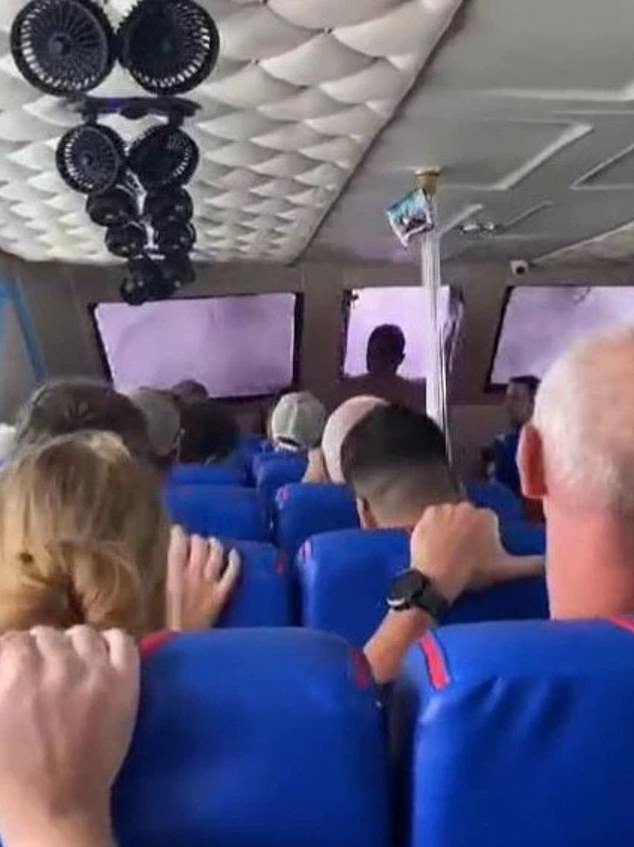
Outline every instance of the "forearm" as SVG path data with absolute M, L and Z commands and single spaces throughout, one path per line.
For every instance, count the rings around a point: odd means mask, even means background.
M 523 578 L 543 575 L 545 570 L 545 558 L 542 556 L 515 556 L 509 555 L 505 564 L 506 572 L 501 574 L 501 579 L 518 578 Z
M 423 636 L 426 631 L 434 625 L 433 619 L 423 611 L 416 609 L 412 609 L 405 611 L 389 612 L 377 631 L 367 643 L 364 650 L 375 680 L 379 684 L 384 684 L 392 680 L 398 673 L 405 655 L 411 646 Z

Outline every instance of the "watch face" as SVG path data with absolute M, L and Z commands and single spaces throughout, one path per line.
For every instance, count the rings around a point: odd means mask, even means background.
M 423 592 L 429 583 L 429 580 L 417 570 L 407 570 L 398 575 L 392 584 L 388 599 L 388 604 L 393 608 L 410 608 L 416 596 Z

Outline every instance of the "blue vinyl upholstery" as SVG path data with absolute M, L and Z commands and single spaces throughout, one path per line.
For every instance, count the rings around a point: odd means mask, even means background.
M 238 540 L 259 541 L 268 541 L 268 532 L 259 507 L 255 490 L 241 487 L 203 484 L 187 485 L 168 483 L 166 490 L 166 502 L 168 510 L 173 521 L 180 524 L 190 533 L 196 533 L 206 536 L 230 537 Z
M 229 462 L 209 465 L 192 464 L 176 465 L 170 473 L 170 481 L 177 484 L 191 485 L 200 484 L 207 485 L 211 484 L 224 485 L 246 485 L 247 478 L 246 471 L 238 465 Z
M 304 545 L 297 559 L 301 596 L 302 622 L 307 626 L 336 633 L 361 647 L 373 633 L 387 611 L 385 599 L 394 576 L 409 566 L 409 541 L 406 533 L 398 530 L 376 531 L 346 530 L 314 536 Z M 545 582 L 543 577 L 513 581 L 463 596 L 449 612 L 443 624 L 450 623 L 508 619 L 545 618 L 548 614 Z
M 471 483 L 466 486 L 466 491 L 468 498 L 472 503 L 480 508 L 488 508 L 495 512 L 502 521 L 510 520 L 517 521 L 524 519 L 524 511 L 521 499 L 510 489 L 498 482 L 491 483 Z
M 402 796 L 401 820 L 408 823 L 410 847 L 595 847 L 634 844 L 634 725 L 631 706 L 634 701 L 634 634 L 605 621 L 496 623 L 444 628 L 424 638 L 425 652 L 418 646 L 411 651 L 402 677 L 394 687 L 392 721 L 402 780 L 411 787 Z
M 140 713 L 133 745 L 115 790 L 114 814 L 119 847 L 335 847 L 390 847 L 389 782 L 383 717 L 365 662 L 358 653 L 336 637 L 302 630 L 223 631 L 175 637 L 144 662 Z
M 304 542 L 315 534 L 353 527 L 358 527 L 359 521 L 354 496 L 346 486 L 327 484 L 298 484 L 287 485 L 278 491 L 276 498 L 273 522 L 274 541 L 277 547 L 285 552 L 291 562 Z
M 259 453 L 255 458 L 253 464 L 253 473 L 260 503 L 268 525 L 270 525 L 273 517 L 275 498 L 279 489 L 288 484 L 301 482 L 307 467 L 307 458 L 305 453 L 283 452 Z
M 226 550 L 235 547 L 241 558 L 241 571 L 237 587 L 226 610 L 218 622 L 219 627 L 260 627 L 289 626 L 297 624 L 296 607 L 291 570 L 285 556 L 268 543 L 246 542 L 233 542 L 222 540 Z

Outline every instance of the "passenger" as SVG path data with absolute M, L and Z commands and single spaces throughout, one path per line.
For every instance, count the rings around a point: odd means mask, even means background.
M 185 380 L 174 386 L 170 391 L 180 405 L 187 405 L 193 403 L 204 402 L 210 397 L 206 388 L 202 383 L 192 380 Z
M 355 493 L 361 526 L 366 529 L 404 529 L 410 532 L 428 507 L 440 504 L 455 504 L 464 499 L 463 489 L 454 476 L 448 460 L 444 436 L 434 421 L 427 416 L 402 407 L 391 405 L 374 408 L 348 434 L 341 448 L 341 462 L 344 477 Z M 543 574 L 544 562 L 543 557 L 516 557 L 507 555 L 500 546 L 497 553 L 500 563 L 508 565 L 507 579 Z
M 543 501 L 546 520 L 548 557 L 547 582 L 551 618 L 560 619 L 608 617 L 631 614 L 634 609 L 634 392 L 634 328 L 595 338 L 568 351 L 547 373 L 537 393 L 534 419 L 524 427 L 518 455 L 524 495 Z M 500 546 L 496 520 L 490 512 L 461 504 L 429 507 L 416 526 L 411 539 L 411 565 L 445 602 L 451 603 L 467 588 L 491 584 L 500 576 L 495 551 Z M 365 649 L 378 681 L 385 682 L 396 674 L 406 650 L 434 623 L 432 615 L 403 601 L 401 612 L 391 612 Z
M 270 434 L 272 442 L 277 449 L 296 451 L 312 450 L 320 445 L 326 421 L 326 410 L 322 403 L 313 395 L 309 392 L 295 392 L 284 395 L 278 402 L 273 410 L 270 421 Z
M 180 459 L 182 463 L 210 464 L 221 461 L 229 456 L 236 447 L 239 439 L 239 427 L 230 412 L 213 400 L 187 404 L 181 407 L 181 420 L 182 432 L 180 450 Z
M 367 369 L 366 375 L 347 380 L 344 388 L 346 397 L 358 395 L 371 395 L 379 397 L 389 402 L 423 411 L 425 407 L 425 391 L 422 384 L 418 385 L 398 375 L 398 371 L 404 361 L 406 340 L 402 330 L 396 325 L 385 324 L 375 328 L 368 341 L 366 357 Z
M 321 449 L 310 450 L 308 468 L 302 482 L 319 483 L 330 483 L 343 484 L 344 480 L 341 467 L 341 447 L 349 431 L 367 414 L 378 405 L 384 405 L 387 401 L 371 396 L 354 396 L 342 404 L 329 416 L 324 429 Z
M 517 454 L 522 427 L 531 420 L 533 413 L 536 393 L 539 386 L 539 380 L 533 376 L 527 375 L 512 378 L 509 382 L 506 395 L 506 408 L 511 429 L 506 433 L 497 437 L 494 443 L 495 467 L 495 476 L 497 481 L 505 485 L 520 497 L 521 485 L 517 462 Z
M 140 682 L 139 656 L 134 641 L 117 629 L 100 634 L 86 627 L 77 627 L 65 633 L 41 627 L 30 632 L 12 632 L 0 637 L 0 836 L 5 847 L 108 847 L 114 843 L 110 811 L 112 787 L 130 746 L 138 709 Z
M 105 431 L 118 435 L 132 454 L 141 461 L 155 461 L 148 434 L 144 416 L 129 398 L 119 393 L 108 383 L 78 378 L 49 381 L 37 389 L 18 413 L 13 454 L 18 453 L 26 448 L 43 443 L 54 437 L 84 430 Z
M 150 442 L 158 463 L 168 469 L 178 457 L 180 448 L 181 434 L 181 415 L 179 407 L 175 399 L 169 392 L 146 388 L 142 388 L 131 395 L 131 399 L 144 415 Z
M 37 626 L 69 627 L 85 623 L 98 629 L 121 628 L 137 637 L 165 628 L 195 630 L 208 628 L 217 620 L 236 581 L 240 563 L 233 553 L 224 572 L 224 552 L 219 543 L 187 538 L 178 528 L 171 531 L 163 505 L 158 475 L 132 457 L 119 438 L 111 434 L 84 432 L 52 439 L 21 454 L 0 474 L 0 632 Z

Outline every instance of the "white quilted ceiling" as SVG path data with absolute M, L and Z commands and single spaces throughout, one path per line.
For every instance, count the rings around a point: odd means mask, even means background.
M 195 203 L 198 259 L 221 261 L 237 258 L 289 262 L 300 254 L 380 130 L 389 121 L 463 0 L 212 0 L 199 0 L 214 17 L 221 33 L 221 54 L 217 67 L 205 83 L 188 95 L 203 107 L 185 127 L 202 149 L 201 164 L 189 188 Z M 103 245 L 103 231 L 92 224 L 84 212 L 85 198 L 71 191 L 56 173 L 55 150 L 60 135 L 79 120 L 60 100 L 42 95 L 21 78 L 10 54 L 8 36 L 13 19 L 26 0 L 0 0 L 0 249 L 27 259 L 107 263 L 114 261 Z M 94 94 L 126 96 L 144 94 L 118 66 Z M 105 120 L 128 141 L 136 137 L 154 121 L 129 122 L 114 118 Z M 132 6 L 132 0 L 110 0 L 105 8 L 115 24 Z

